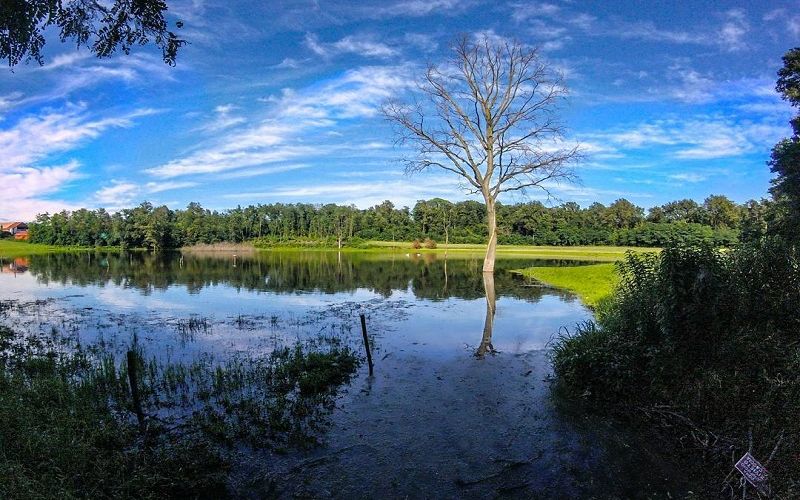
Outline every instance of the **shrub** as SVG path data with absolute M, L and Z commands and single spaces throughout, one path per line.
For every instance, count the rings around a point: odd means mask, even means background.
M 414 239 L 411 244 L 411 247 L 414 249 L 420 249 L 422 246 L 421 241 L 420 243 L 419 239 Z
M 754 454 L 766 460 L 781 433 L 785 436 L 770 466 L 774 479 L 773 488 L 789 497 L 798 492 L 791 485 L 800 482 L 800 470 L 790 451 L 800 445 L 800 426 L 796 417 L 800 404 L 800 380 L 797 376 L 800 359 L 800 262 L 797 250 L 779 241 L 768 241 L 723 252 L 707 246 L 666 248 L 661 254 L 642 255 L 630 254 L 619 266 L 620 281 L 613 297 L 599 308 L 596 321 L 579 325 L 573 335 L 562 335 L 555 343 L 553 360 L 559 388 L 568 394 L 580 396 L 602 408 L 627 414 L 651 415 L 657 423 L 668 423 L 668 432 L 683 449 L 701 449 L 715 488 L 731 468 L 730 455 L 740 456 L 748 449 L 750 432 L 755 443 Z
M 437 247 L 437 243 L 433 240 L 429 238 L 424 239 L 424 247 L 428 249 L 434 249 Z

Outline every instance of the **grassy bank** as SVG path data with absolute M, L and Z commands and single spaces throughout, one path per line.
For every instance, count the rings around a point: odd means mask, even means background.
M 187 247 L 180 250 L 191 253 L 247 253 L 255 250 L 274 251 L 310 250 L 319 251 L 339 251 L 357 253 L 377 253 L 389 251 L 442 254 L 446 253 L 474 257 L 482 257 L 485 250 L 485 245 L 475 244 L 451 244 L 446 247 L 442 244 L 433 249 L 426 248 L 414 249 L 411 242 L 359 241 L 355 245 L 345 246 L 339 249 L 335 241 L 268 241 L 255 241 L 251 243 L 202 245 Z M 499 256 L 551 260 L 566 260 L 608 262 L 614 262 L 623 258 L 628 251 L 639 254 L 659 252 L 657 248 L 602 246 L 574 246 L 570 247 L 552 246 L 499 245 L 497 251 Z M 6 258 L 39 254 L 94 250 L 94 248 L 56 246 L 6 240 L 0 240 L 0 257 Z M 107 247 L 102 250 L 119 250 L 115 247 Z
M 640 423 L 664 443 L 664 449 L 685 458 L 691 471 L 706 487 L 699 498 L 757 498 L 753 490 L 743 497 L 739 474 L 729 474 L 735 462 L 748 450 L 769 469 L 774 498 L 797 498 L 800 494 L 800 461 L 796 451 L 800 445 L 800 345 L 797 332 L 800 327 L 800 256 L 795 248 L 775 240 L 725 251 L 702 248 L 673 248 L 656 255 L 630 256 L 619 265 L 619 282 L 613 296 L 599 306 L 595 321 L 580 325 L 573 334 L 561 336 L 554 346 L 553 364 L 560 392 L 570 399 L 585 401 L 597 410 Z
M 513 271 L 526 277 L 531 278 L 550 286 L 567 290 L 574 293 L 589 307 L 596 308 L 602 299 L 606 298 L 611 294 L 616 281 L 615 264 L 597 264 L 596 265 L 561 267 L 534 267 Z
M 523 257 L 539 259 L 568 260 L 594 261 L 601 262 L 614 262 L 623 258 L 628 251 L 639 254 L 655 253 L 660 250 L 656 248 L 605 246 L 546 246 L 512 245 L 498 245 L 497 250 L 498 255 L 513 257 Z M 427 252 L 444 253 L 463 253 L 482 254 L 485 250 L 485 245 L 475 244 L 450 244 L 447 248 L 441 243 L 434 249 L 421 248 L 412 250 L 421 253 Z M 368 245 L 372 248 L 394 248 L 406 251 L 411 251 L 411 242 L 397 242 L 369 241 Z
M 94 250 L 94 247 L 85 247 L 63 246 L 37 244 L 7 239 L 0 239 L 0 258 L 11 258 L 52 253 L 81 251 Z

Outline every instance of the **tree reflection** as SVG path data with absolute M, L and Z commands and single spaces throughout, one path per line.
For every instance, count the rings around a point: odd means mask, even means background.
M 482 272 L 486 304 L 486 313 L 483 334 L 481 341 L 476 351 L 475 356 L 482 359 L 487 353 L 492 354 L 496 352 L 493 346 L 492 341 L 493 326 L 496 310 L 496 301 L 494 272 Z
M 537 302 L 544 292 L 541 288 L 528 286 L 525 280 L 506 271 L 533 265 L 558 265 L 558 262 L 506 259 L 498 259 L 494 279 L 481 275 L 480 257 L 448 255 L 446 260 L 433 253 L 418 257 L 404 253 L 361 253 L 301 251 L 295 252 L 276 251 L 237 255 L 234 269 L 232 255 L 200 255 L 173 253 L 152 254 L 143 252 L 115 253 L 72 253 L 37 255 L 25 260 L 25 265 L 13 266 L 18 272 L 25 268 L 42 284 L 59 283 L 77 286 L 103 286 L 114 285 L 138 290 L 145 294 L 182 286 L 190 294 L 197 294 L 207 287 L 223 285 L 240 290 L 277 293 L 295 293 L 310 292 L 327 294 L 368 290 L 388 298 L 396 291 L 412 293 L 417 299 L 442 300 L 453 298 L 472 300 L 489 296 L 494 303 L 495 288 L 503 295 Z

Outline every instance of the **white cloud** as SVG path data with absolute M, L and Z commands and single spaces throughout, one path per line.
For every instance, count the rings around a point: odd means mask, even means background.
M 187 181 L 185 182 L 149 182 L 144 185 L 144 190 L 146 193 L 153 194 L 176 189 L 185 189 L 197 186 L 200 183 Z
M 275 188 L 271 190 L 223 195 L 227 199 L 257 199 L 271 200 L 282 199 L 299 200 L 308 199 L 316 202 L 353 204 L 364 209 L 388 199 L 398 206 L 412 206 L 417 200 L 441 196 L 451 197 L 459 192 L 458 180 L 450 176 L 443 176 L 430 173 L 405 178 L 401 180 L 345 183 L 333 183 L 322 185 L 304 185 Z
M 305 40 L 306 46 L 316 54 L 325 57 L 330 57 L 343 54 L 353 54 L 365 57 L 383 58 L 387 58 L 399 55 L 397 50 L 385 44 L 363 35 L 359 36 L 349 35 L 333 43 L 324 43 L 319 41 L 317 36 L 312 34 L 307 34 Z
M 425 52 L 431 53 L 438 49 L 439 45 L 434 36 L 429 34 L 417 33 L 406 33 L 403 38 L 404 41 L 410 45 L 418 48 Z
M 225 180 L 256 177 L 287 172 L 302 169 L 309 168 L 310 164 L 300 164 L 289 164 L 265 167 L 244 169 L 220 174 L 213 177 L 216 179 Z
M 221 105 L 214 108 L 214 115 L 212 120 L 197 128 L 196 130 L 204 132 L 217 132 L 240 124 L 245 123 L 246 119 L 233 113 L 239 108 L 231 104 L 226 105 Z
M 15 106 L 17 101 L 19 101 L 23 95 L 20 91 L 16 91 L 4 96 L 0 96 L 0 113 Z M 0 114 L 0 121 L 2 121 L 4 117 Z
M 102 206 L 110 208 L 116 208 L 129 205 L 139 194 L 139 187 L 136 183 L 112 180 L 112 185 L 101 188 L 95 196 L 97 202 Z
M 403 0 L 381 8 L 375 9 L 373 13 L 374 17 L 385 17 L 396 16 L 417 17 L 426 16 L 430 14 L 442 14 L 447 15 L 462 11 L 473 3 L 465 0 Z
M 679 81 L 678 85 L 670 89 L 669 93 L 672 97 L 685 102 L 706 102 L 712 99 L 717 86 L 716 82 L 693 69 L 680 66 L 681 65 L 674 65 L 669 68 L 671 79 Z
M 187 189 L 197 186 L 198 182 L 151 182 L 141 185 L 130 181 L 116 180 L 112 180 L 110 185 L 105 186 L 97 191 L 94 196 L 93 205 L 104 207 L 112 211 L 127 207 L 142 201 L 149 195 L 177 189 Z
M 190 67 L 184 63 L 180 69 L 169 67 L 158 57 L 144 53 L 139 53 L 107 60 L 89 56 L 86 52 L 70 52 L 55 56 L 52 60 L 43 66 L 27 65 L 15 68 L 15 72 L 11 76 L 0 73 L 0 84 L 4 78 L 14 87 L 27 89 L 24 96 L 18 95 L 12 100 L 0 99 L 0 112 L 4 108 L 11 109 L 33 104 L 55 102 L 62 103 L 73 95 L 105 84 L 121 82 L 130 86 L 137 86 L 158 81 L 174 80 L 176 71 L 181 71 Z
M 161 178 L 172 178 L 186 175 L 215 174 L 305 158 L 319 157 L 364 147 L 362 143 L 337 141 L 325 143 L 321 139 L 322 133 L 343 121 L 376 117 L 382 102 L 396 92 L 409 86 L 408 68 L 401 66 L 368 66 L 352 70 L 320 86 L 314 86 L 298 91 L 287 89 L 280 95 L 268 99 L 268 109 L 264 111 L 265 118 L 253 120 L 245 127 L 230 127 L 224 134 L 185 156 L 146 170 L 149 174 Z
M 800 15 L 795 15 L 787 20 L 787 28 L 790 33 L 795 37 L 800 37 Z
M 708 176 L 703 174 L 691 172 L 685 172 L 683 173 L 673 174 L 668 176 L 668 178 L 673 180 L 692 183 L 697 183 L 707 180 Z
M 513 3 L 509 6 L 512 10 L 512 19 L 517 22 L 524 22 L 541 17 L 552 17 L 561 13 L 561 7 L 552 3 L 523 2 L 525 3 Z
M 46 110 L 43 114 L 25 116 L 8 128 L 0 130 L 0 151 L 3 151 L 3 161 L 0 165 L 0 173 L 33 164 L 44 159 L 53 154 L 73 150 L 87 140 L 96 138 L 108 128 L 131 127 L 135 118 L 153 114 L 159 111 L 151 109 L 140 109 L 118 117 L 92 118 L 86 111 L 86 105 L 79 105 L 68 105 L 59 110 Z
M 0 174 L 8 187 L 13 185 L 13 189 L 4 190 L 0 203 L 0 213 L 17 218 L 30 219 L 40 212 L 75 208 L 72 203 L 48 199 L 52 195 L 63 189 L 68 183 L 80 177 L 80 163 L 74 159 L 59 165 L 42 165 L 54 157 L 73 151 L 92 139 L 97 139 L 105 130 L 132 126 L 135 118 L 158 112 L 150 109 L 136 110 L 121 116 L 100 118 L 90 116 L 84 105 L 68 105 L 63 108 L 46 110 L 42 114 L 24 116 L 0 131 L 0 149 L 3 153 Z
M 741 9 L 731 9 L 726 14 L 726 19 L 719 31 L 720 40 L 722 47 L 729 51 L 738 51 L 747 48 L 747 45 L 743 39 L 749 31 L 749 24 L 747 20 L 746 13 Z
M 767 121 L 761 122 L 741 121 L 732 117 L 699 115 L 685 120 L 667 119 L 640 124 L 631 129 L 601 133 L 584 134 L 586 138 L 601 144 L 607 144 L 626 154 L 635 150 L 656 149 L 663 158 L 691 160 L 725 158 L 740 156 L 759 151 L 768 151 L 770 147 L 786 133 L 786 127 Z
M 511 17 L 517 24 L 528 27 L 528 34 L 538 39 L 543 39 L 547 48 L 560 48 L 577 30 L 586 36 L 599 36 L 678 44 L 691 44 L 711 46 L 716 45 L 727 51 L 743 50 L 746 46 L 744 39 L 751 29 L 745 13 L 742 9 L 732 9 L 724 13 L 721 24 L 718 29 L 710 31 L 706 25 L 692 30 L 679 30 L 662 27 L 650 21 L 628 21 L 615 17 L 599 18 L 566 5 L 547 2 L 518 2 L 509 4 Z
M 288 57 L 285 57 L 281 62 L 270 67 L 270 69 L 297 69 L 307 62 L 307 60 L 300 60 Z
M 32 220 L 38 213 L 51 212 L 75 208 L 70 203 L 53 200 L 47 200 L 41 198 L 61 189 L 67 183 L 79 177 L 78 170 L 80 164 L 76 161 L 72 161 L 63 165 L 43 167 L 20 167 L 3 171 L 3 183 L 11 189 L 4 189 L 3 194 L 0 198 L 0 214 L 13 220 Z
M 762 18 L 765 21 L 773 21 L 780 18 L 785 17 L 785 9 L 781 8 L 778 8 L 771 10 L 764 14 Z

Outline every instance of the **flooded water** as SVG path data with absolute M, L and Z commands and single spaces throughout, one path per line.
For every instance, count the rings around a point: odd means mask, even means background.
M 240 490 L 254 496 L 365 498 L 564 497 L 599 497 L 664 496 L 682 491 L 674 472 L 634 438 L 604 421 L 556 406 L 550 394 L 551 372 L 546 346 L 556 332 L 590 318 L 591 313 L 572 295 L 528 282 L 508 270 L 535 265 L 573 265 L 580 264 L 500 258 L 493 279 L 483 277 L 481 256 L 405 253 L 279 252 L 216 255 L 122 253 L 52 254 L 0 261 L 0 299 L 21 305 L 3 312 L 2 322 L 30 332 L 60 331 L 82 342 L 122 352 L 136 339 L 147 353 L 175 360 L 211 353 L 218 359 L 244 354 L 258 356 L 286 343 L 321 335 L 339 336 L 362 351 L 359 315 L 364 313 L 374 346 L 375 376 L 368 377 L 365 366 L 337 402 L 323 447 L 281 455 L 265 451 L 243 462 L 234 475 Z

